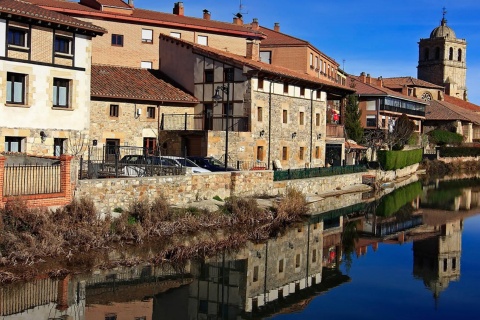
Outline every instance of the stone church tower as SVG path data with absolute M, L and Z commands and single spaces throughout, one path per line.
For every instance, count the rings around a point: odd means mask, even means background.
M 467 100 L 466 75 L 466 40 L 456 38 L 456 34 L 451 28 L 447 26 L 447 21 L 445 18 L 446 11 L 444 10 L 440 26 L 436 27 L 431 33 L 429 38 L 419 40 L 419 60 L 417 69 L 417 78 L 423 80 L 445 87 L 445 93 L 463 100 Z

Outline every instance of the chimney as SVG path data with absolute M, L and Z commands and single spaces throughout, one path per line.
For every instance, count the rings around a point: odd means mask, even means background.
M 377 84 L 378 86 L 383 88 L 383 77 L 381 76 L 379 76 L 377 80 Z
M 277 21 L 275 24 L 274 22 L 274 31 L 276 32 L 280 32 L 280 25 Z
M 260 56 L 259 54 L 260 50 L 260 46 L 258 41 L 256 40 L 247 40 L 246 54 L 246 58 L 255 61 L 260 61 Z
M 402 88 L 401 94 L 402 93 L 404 95 L 408 95 L 408 89 L 407 85 L 403 85 Z
M 361 82 L 366 83 L 366 79 L 365 72 L 361 72 L 360 77 L 360 81 L 363 81 Z
M 183 2 L 178 2 L 174 4 L 173 13 L 174 14 L 181 16 L 184 16 L 184 9 Z
M 251 24 L 252 28 L 252 30 L 259 30 L 259 25 L 258 20 L 257 18 L 253 18 L 253 20 Z
M 233 19 L 233 24 L 238 25 L 243 25 L 243 22 L 242 17 L 243 17 L 241 13 L 237 13 Z
M 203 19 L 208 20 L 212 19 L 211 18 L 211 13 L 206 9 L 204 9 L 203 12 Z
M 128 5 L 133 8 L 134 6 L 134 0 L 128 0 Z
M 366 83 L 371 84 L 371 78 L 370 74 L 367 74 L 366 77 Z

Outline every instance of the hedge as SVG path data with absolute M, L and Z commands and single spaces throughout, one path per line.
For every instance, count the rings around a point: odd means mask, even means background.
M 457 145 L 461 144 L 463 140 L 463 136 L 459 134 L 452 132 L 444 130 L 437 129 L 428 133 L 431 142 L 436 144 L 439 145 Z
M 377 151 L 377 158 L 383 170 L 395 170 L 399 169 L 418 163 L 422 162 L 423 153 L 423 149 L 414 149 L 416 150 L 401 151 L 397 151 L 381 150 Z
M 439 148 L 440 152 L 440 156 L 443 157 L 475 157 L 480 156 L 480 148 L 478 147 L 441 147 Z
M 422 184 L 418 181 L 404 187 L 400 188 L 385 196 L 381 198 L 380 203 L 375 212 L 376 215 L 386 217 L 390 216 L 396 213 L 401 208 L 405 205 L 409 203 L 422 193 Z

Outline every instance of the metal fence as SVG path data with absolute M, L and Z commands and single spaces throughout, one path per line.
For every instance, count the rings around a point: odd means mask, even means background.
M 202 114 L 162 114 L 160 126 L 160 130 L 202 130 L 225 131 L 226 125 L 226 115 L 218 115 L 206 116 Z M 248 117 L 238 116 L 229 116 L 228 123 L 229 131 L 240 132 L 247 132 L 249 129 L 249 124 Z
M 246 161 L 242 160 L 238 160 L 237 163 L 237 169 L 240 170 L 265 170 L 267 169 L 267 165 L 266 162 L 255 160 L 248 160 Z
M 158 176 L 181 175 L 186 173 L 186 167 L 174 165 L 171 161 L 161 158 L 155 150 L 140 147 L 118 146 L 107 146 L 102 147 L 92 147 L 88 150 L 88 154 L 86 159 L 82 157 L 80 161 L 79 179 L 115 178 L 124 177 L 137 177 Z
M 28 165 L 21 164 L 17 165 L 6 165 L 4 168 L 4 175 L 3 196 L 12 196 L 31 195 L 57 193 L 61 192 L 61 174 L 60 165 Z
M 366 172 L 367 168 L 362 165 L 352 165 L 350 166 L 338 166 L 326 167 L 312 168 L 298 169 L 278 170 L 274 172 L 274 181 L 280 181 L 289 180 L 310 178 L 319 177 L 324 177 L 337 175 L 357 173 L 362 172 Z

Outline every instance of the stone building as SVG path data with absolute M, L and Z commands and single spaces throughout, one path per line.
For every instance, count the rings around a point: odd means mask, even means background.
M 427 101 L 436 100 L 444 100 L 445 95 L 444 91 L 444 87 L 426 81 L 411 77 L 394 77 L 386 78 L 382 77 L 383 86 L 389 89 L 400 93 L 404 95 L 413 97 Z
M 419 44 L 419 54 L 417 78 L 436 84 L 445 88 L 445 93 L 454 97 L 467 100 L 466 73 L 466 40 L 457 38 L 454 30 L 447 26 L 447 22 L 444 11 L 443 17 L 439 26 L 432 30 L 429 38 L 420 39 Z
M 79 152 L 88 134 L 90 109 L 90 78 L 92 39 L 105 33 L 104 29 L 89 23 L 21 1 L 5 0 L 0 3 L 0 33 L 5 37 L 0 46 L 0 81 L 3 85 L 0 89 L 0 152 L 24 152 L 37 155 L 59 156 L 65 152 L 72 154 Z
M 316 167 L 325 165 L 327 94 L 346 95 L 354 91 L 340 84 L 303 74 L 284 68 L 260 62 L 258 42 L 253 40 L 247 44 L 247 56 L 242 56 L 203 46 L 165 35 L 160 36 L 160 57 L 162 61 L 162 71 L 194 95 L 199 101 L 194 114 L 188 115 L 183 119 L 167 114 L 162 114 L 162 133 L 166 139 L 179 139 L 189 155 L 215 156 L 223 159 L 228 158 L 229 164 L 234 165 L 238 161 L 250 163 L 261 162 L 271 169 L 275 161 L 275 168 L 302 168 L 306 166 Z M 174 153 L 182 150 L 168 150 Z M 228 127 L 228 140 L 226 133 Z M 215 101 L 214 96 L 220 101 Z
M 390 130 L 397 118 L 404 114 L 416 124 L 415 132 L 422 132 L 422 122 L 425 118 L 425 108 L 430 102 L 386 88 L 381 77 L 377 78 L 373 78 L 368 74 L 363 73 L 359 76 L 350 76 L 348 81 L 352 84 L 359 98 L 359 107 L 362 112 L 362 116 L 361 120 L 362 126 L 366 129 L 379 129 Z
M 178 114 L 192 113 L 194 106 L 198 103 L 197 99 L 177 86 L 169 83 L 167 78 L 159 71 L 136 68 L 121 67 L 102 65 L 92 65 L 92 71 L 90 129 L 90 142 L 98 148 L 114 151 L 115 146 L 143 147 L 153 152 L 166 141 L 158 141 L 158 131 L 161 113 Z
M 93 43 L 93 64 L 106 64 L 130 67 L 161 69 L 159 54 L 158 38 L 160 34 L 166 34 L 192 42 L 239 54 L 245 56 L 246 38 L 259 39 L 265 38 L 260 32 L 254 31 L 244 26 L 241 18 L 235 18 L 233 23 L 219 22 L 211 19 L 211 14 L 208 10 L 204 10 L 202 18 L 189 17 L 184 15 L 185 8 L 183 2 L 174 3 L 173 13 L 166 13 L 143 9 L 135 7 L 133 0 L 124 1 L 120 0 L 80 0 L 76 2 L 57 0 L 28 0 L 45 8 L 67 14 L 82 20 L 94 23 L 108 30 L 109 36 L 95 39 Z

